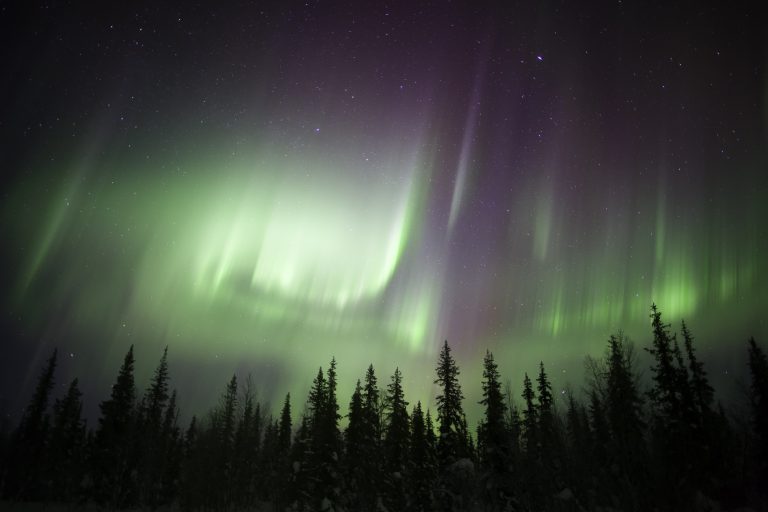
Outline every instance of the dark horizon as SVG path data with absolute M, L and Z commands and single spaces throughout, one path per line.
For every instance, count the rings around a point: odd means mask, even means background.
M 768 281 L 766 224 L 768 202 L 764 16 L 754 5 L 720 6 L 615 3 L 595 10 L 568 4 L 483 3 L 354 5 L 287 2 L 217 6 L 136 4 L 106 7 L 12 3 L 0 10 L 7 71 L 0 84 L 6 101 L 0 121 L 2 183 L 0 275 L 4 361 L 0 395 L 31 394 L 36 369 L 55 346 L 73 355 L 66 368 L 72 376 L 99 370 L 85 391 L 92 395 L 107 387 L 129 344 L 147 361 L 171 346 L 177 378 L 191 402 L 211 402 L 213 392 L 195 395 L 195 382 L 219 383 L 234 369 L 264 376 L 262 391 L 276 402 L 278 388 L 304 394 L 317 361 L 334 355 L 344 362 L 339 385 L 350 394 L 356 368 L 371 362 L 387 373 L 398 360 L 414 394 L 426 404 L 435 394 L 428 376 L 443 339 L 449 339 L 471 383 L 479 383 L 483 353 L 491 349 L 507 372 L 517 376 L 543 359 L 578 383 L 584 354 L 599 354 L 608 336 L 621 328 L 639 344 L 647 343 L 647 306 L 655 301 L 676 325 L 683 319 L 698 327 L 702 356 L 713 365 L 713 378 L 743 363 L 727 357 L 749 336 L 768 339 Z
M 651 356 L 650 379 L 643 385 L 637 366 L 637 351 L 620 332 L 608 339 L 604 357 L 588 359 L 583 394 L 556 390 L 544 363 L 523 378 L 519 393 L 514 392 L 489 351 L 483 360 L 482 416 L 476 424 L 468 420 L 463 407 L 479 398 L 463 394 L 461 372 L 446 340 L 433 370 L 437 392 L 435 409 L 410 400 L 399 368 L 387 381 L 371 365 L 360 375 L 346 411 L 338 391 L 337 359 L 333 358 L 317 372 L 305 402 L 287 392 L 278 413 L 262 402 L 252 379 L 233 375 L 207 413 L 183 420 L 166 348 L 144 392 L 135 379 L 136 359 L 131 345 L 107 397 L 99 403 L 99 420 L 91 425 L 82 417 L 83 396 L 76 378 L 63 396 L 55 396 L 59 355 L 55 350 L 39 373 L 35 391 L 16 426 L 5 418 L 0 425 L 0 499 L 14 506 L 31 503 L 115 509 L 180 507 L 185 510 L 339 510 L 378 510 L 376 503 L 399 510 L 580 510 L 611 506 L 668 510 L 699 510 L 705 504 L 726 509 L 765 508 L 768 498 L 760 483 L 768 473 L 768 356 L 752 337 L 747 344 L 749 384 L 745 390 L 748 408 L 740 412 L 717 398 L 706 365 L 699 357 L 691 325 L 683 324 L 678 337 L 653 305 L 652 310 L 652 344 L 644 350 Z

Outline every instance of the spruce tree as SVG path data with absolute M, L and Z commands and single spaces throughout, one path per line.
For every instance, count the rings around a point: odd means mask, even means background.
M 338 427 L 338 422 L 341 418 L 339 411 L 337 396 L 337 384 L 336 361 L 334 356 L 329 365 L 327 376 L 327 418 L 329 433 L 329 440 L 332 444 L 334 451 L 338 450 L 338 445 L 340 438 Z
M 168 442 L 164 435 L 163 428 L 163 419 L 169 398 L 168 347 L 166 346 L 163 352 L 162 356 L 143 398 L 137 423 L 137 446 L 140 452 L 139 471 L 139 499 L 141 503 L 153 508 L 158 506 L 161 500 L 163 476 L 165 469 L 166 456 L 165 449 Z
M 483 380 L 482 384 L 483 398 L 479 403 L 485 406 L 484 415 L 478 428 L 478 445 L 479 459 L 482 472 L 481 477 L 484 483 L 483 488 L 486 494 L 486 503 L 492 509 L 503 509 L 511 498 L 510 481 L 510 431 L 506 422 L 507 410 L 504 394 L 501 389 L 500 375 L 492 354 L 487 350 L 484 360 Z
M 363 407 L 365 422 L 368 425 L 365 430 L 370 437 L 369 441 L 374 448 L 377 448 L 380 438 L 381 425 L 380 414 L 380 395 L 373 365 L 371 364 L 366 371 L 363 390 Z
M 366 425 L 363 413 L 362 387 L 359 379 L 350 401 L 348 415 L 348 425 L 345 431 L 345 461 L 344 466 L 348 496 L 346 506 L 351 509 L 364 510 L 368 509 L 362 504 L 365 481 L 370 477 L 363 470 L 363 441 L 365 434 L 364 430 Z
M 110 507 L 118 508 L 132 505 L 136 501 L 137 484 L 136 480 L 139 460 L 136 448 L 136 392 L 134 378 L 134 363 L 133 346 L 132 344 L 123 361 L 109 399 L 100 404 L 101 414 L 95 436 L 92 464 L 96 497 L 98 501 Z
M 179 412 L 177 404 L 177 390 L 172 390 L 164 415 L 162 433 L 163 444 L 160 451 L 164 454 L 164 460 L 162 464 L 162 482 L 159 490 L 158 503 L 162 505 L 168 505 L 175 499 L 178 494 L 182 460 L 184 451 L 183 442 L 178 424 L 178 418 Z
M 328 391 L 325 375 L 321 366 L 312 384 L 307 401 L 307 413 L 299 430 L 294 445 L 294 456 L 301 456 L 300 460 L 294 458 L 294 465 L 295 489 L 287 495 L 292 499 L 293 507 L 299 509 L 319 509 L 326 492 L 320 474 L 325 470 L 324 466 L 330 456 L 326 446 L 327 433 Z
M 669 334 L 669 325 L 662 322 L 660 313 L 654 303 L 651 308 L 653 339 L 652 346 L 646 349 L 653 357 L 652 373 L 653 385 L 648 394 L 651 400 L 652 410 L 651 446 L 654 460 L 653 464 L 658 468 L 654 473 L 657 496 L 665 507 L 677 509 L 692 501 L 695 483 L 692 474 L 692 452 L 698 448 L 692 442 L 692 433 L 689 427 L 696 422 L 694 402 L 687 369 L 675 335 Z
M 610 428 L 606 416 L 605 406 L 598 392 L 594 389 L 589 391 L 589 415 L 591 434 L 591 438 L 593 443 L 592 448 L 596 465 L 603 467 L 607 464 L 608 458 L 608 448 L 610 444 Z
M 761 346 L 757 344 L 753 337 L 748 340 L 748 362 L 751 378 L 749 394 L 750 398 L 752 425 L 756 441 L 756 448 L 754 452 L 754 463 L 756 467 L 756 481 L 763 482 L 768 481 L 768 359 Z
M 289 476 L 286 483 L 281 489 L 279 502 L 283 507 L 293 510 L 313 510 L 317 508 L 313 500 L 313 495 L 316 482 L 314 476 L 315 470 L 312 466 L 313 460 L 313 448 L 311 412 L 307 410 L 307 414 L 302 414 L 290 452 Z M 320 387 L 324 387 L 324 378 L 321 369 L 313 384 L 313 391 L 321 383 Z M 313 405 L 308 400 L 308 406 Z M 319 377 L 322 381 L 318 382 Z
M 467 434 L 464 428 L 464 414 L 462 404 L 463 396 L 458 379 L 459 369 L 452 355 L 446 339 L 440 354 L 436 370 L 437 378 L 434 382 L 440 386 L 440 392 L 436 397 L 440 435 L 438 439 L 438 455 L 441 467 L 446 467 L 459 459 L 468 455 L 468 448 L 466 444 Z
M 435 467 L 433 449 L 430 444 L 425 418 L 422 409 L 421 402 L 417 402 L 411 417 L 411 428 L 410 461 L 409 469 L 407 473 L 408 491 L 410 499 L 407 510 L 418 512 L 426 512 L 432 510 Z
M 367 369 L 364 377 L 362 393 L 362 421 L 360 447 L 360 454 L 357 467 L 363 478 L 357 482 L 360 492 L 360 506 L 363 511 L 375 509 L 381 493 L 382 477 L 381 434 L 382 430 L 381 407 L 381 399 L 374 368 L 371 363 Z
M 537 378 L 537 402 L 536 406 L 538 423 L 537 428 L 537 440 L 535 458 L 540 473 L 535 487 L 542 493 L 542 497 L 552 495 L 562 487 L 562 478 L 561 471 L 563 467 L 562 455 L 564 451 L 560 435 L 559 427 L 554 408 L 554 398 L 550 381 L 545 369 L 543 362 L 540 362 L 539 371 Z
M 330 364 L 325 377 L 321 367 L 311 389 L 308 403 L 311 419 L 309 425 L 312 451 L 308 453 L 309 457 L 307 466 L 309 487 L 308 491 L 309 501 L 308 506 L 320 510 L 335 506 L 339 498 L 338 493 L 338 468 L 340 441 L 338 426 L 339 416 L 336 395 L 337 380 L 336 373 L 335 357 Z
M 432 419 L 431 410 L 427 409 L 425 420 L 426 434 L 428 445 L 430 449 L 434 455 L 436 462 L 438 457 L 437 450 L 437 446 L 438 444 L 433 421 Z
M 586 496 L 589 488 L 589 477 L 594 473 L 591 467 L 592 445 L 587 413 L 583 405 L 578 402 L 574 396 L 573 392 L 569 389 L 567 397 L 566 427 L 568 442 L 568 479 L 574 487 L 577 495 Z
M 662 322 L 661 313 L 653 303 L 651 310 L 653 337 L 652 346 L 645 349 L 654 357 L 654 363 L 651 369 L 652 373 L 653 385 L 648 394 L 658 415 L 658 419 L 663 422 L 675 421 L 680 409 L 680 400 L 678 387 L 680 382 L 679 373 L 675 366 L 675 360 L 673 342 L 673 337 L 669 332 L 669 325 Z
M 327 409 L 327 387 L 324 372 L 320 367 L 310 390 L 307 403 L 308 407 L 310 437 L 315 437 L 314 434 L 322 429 L 325 416 Z
M 713 409 L 714 390 L 710 384 L 703 362 L 698 359 L 694 345 L 694 338 L 686 323 L 682 321 L 681 333 L 683 337 L 685 354 L 687 359 L 689 380 L 690 414 L 687 429 L 688 447 L 692 478 L 698 481 L 699 488 L 706 488 L 712 491 L 719 491 L 718 484 L 728 478 L 729 471 L 726 450 L 730 436 L 727 418 Z
M 555 420 L 553 408 L 554 403 L 551 384 L 545 371 L 543 362 L 540 362 L 540 369 L 537 381 L 538 402 L 537 407 L 538 430 L 540 437 L 540 444 L 546 447 L 550 447 L 553 442 L 555 427 Z
M 12 499 L 27 500 L 38 500 L 44 497 L 45 490 L 42 484 L 42 478 L 44 470 L 45 454 L 49 435 L 50 419 L 48 413 L 51 392 L 54 385 L 54 376 L 57 363 L 57 352 L 55 348 L 39 377 L 33 394 L 28 404 L 25 408 L 18 427 L 13 436 L 9 467 L 9 473 L 7 477 L 5 493 Z
M 612 443 L 612 452 L 615 459 L 614 463 L 619 465 L 632 474 L 635 481 L 640 476 L 636 474 L 642 461 L 644 450 L 644 443 L 643 434 L 645 426 L 642 417 L 642 400 L 632 368 L 631 349 L 627 344 L 622 332 L 610 336 L 608 344 L 607 367 L 605 395 L 605 403 L 606 415 Z
M 56 400 L 54 405 L 50 441 L 47 453 L 47 479 L 49 487 L 47 498 L 56 502 L 71 503 L 78 501 L 81 493 L 80 485 L 86 470 L 85 462 L 86 436 L 85 422 L 82 418 L 82 394 L 78 387 L 78 379 L 73 379 L 64 398 Z
M 261 416 L 259 403 L 255 401 L 255 394 L 252 379 L 249 375 L 240 400 L 241 407 L 233 443 L 233 458 L 232 477 L 234 501 L 239 507 L 249 507 L 255 502 L 255 484 L 254 477 L 256 470 L 256 465 L 261 439 Z
M 288 475 L 288 451 L 282 451 L 280 444 L 280 420 L 273 419 L 271 415 L 264 422 L 264 432 L 257 458 L 257 466 L 258 475 L 254 475 L 257 496 L 266 501 L 275 502 L 279 499 L 279 490 L 280 484 L 286 482 Z
M 537 450 L 538 437 L 538 411 L 534 403 L 535 393 L 532 387 L 532 383 L 527 373 L 525 373 L 523 384 L 523 389 L 522 396 L 524 403 L 522 427 L 523 447 L 526 454 L 526 458 L 535 458 Z
M 217 507 L 226 508 L 233 505 L 234 495 L 234 446 L 237 423 L 236 413 L 238 406 L 238 388 L 237 377 L 233 374 L 221 397 L 219 406 L 212 416 L 212 428 L 214 453 L 213 466 L 216 470 L 216 481 L 212 482 L 213 486 L 213 502 Z
M 408 456 L 410 437 L 410 424 L 407 409 L 408 403 L 404 398 L 404 393 L 402 385 L 402 374 L 397 367 L 387 388 L 387 393 L 384 400 L 385 418 L 385 429 L 383 447 L 385 478 L 384 504 L 389 510 L 403 510 L 406 504 L 405 485 L 403 480 L 408 461 Z
M 337 384 L 336 361 L 334 356 L 331 361 L 328 368 L 326 386 L 327 391 L 324 420 L 324 425 L 320 432 L 322 441 L 318 459 L 320 471 L 319 493 L 317 495 L 320 499 L 321 510 L 336 508 L 336 504 L 339 500 L 339 472 L 338 462 L 340 457 L 341 439 L 338 423 L 341 418 L 337 398 Z
M 705 370 L 702 362 L 698 360 L 693 344 L 694 339 L 684 320 L 683 322 L 681 332 L 683 336 L 686 355 L 688 360 L 688 366 L 691 378 L 691 383 L 693 390 L 696 408 L 701 415 L 709 415 L 712 411 L 712 406 L 714 398 L 714 391 L 708 380 L 707 374 Z
M 360 380 L 358 380 L 349 404 L 348 413 L 348 425 L 345 431 L 345 440 L 346 444 L 345 455 L 349 458 L 348 465 L 354 468 L 360 458 L 364 424 L 363 413 L 362 390 Z
M 283 406 L 281 410 L 278 437 L 278 441 L 279 451 L 282 456 L 286 456 L 290 450 L 291 442 L 292 425 L 291 412 L 290 393 L 288 393 L 285 398 Z

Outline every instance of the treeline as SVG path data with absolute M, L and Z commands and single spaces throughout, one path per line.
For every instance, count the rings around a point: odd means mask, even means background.
M 185 510 L 398 511 L 467 510 L 704 510 L 739 507 L 768 508 L 765 484 L 768 480 L 768 358 L 753 338 L 747 344 L 751 382 L 748 392 L 750 415 L 745 423 L 729 416 L 715 398 L 703 364 L 697 357 L 692 333 L 684 322 L 678 337 L 652 306 L 651 378 L 646 389 L 639 381 L 632 346 L 621 333 L 609 338 L 603 359 L 587 358 L 588 377 L 583 401 L 569 392 L 559 411 L 543 362 L 532 377 L 525 373 L 519 405 L 504 386 L 492 353 L 485 353 L 482 384 L 484 413 L 473 436 L 464 414 L 459 369 L 446 341 L 438 358 L 435 383 L 439 386 L 435 412 L 407 402 L 399 369 L 382 385 L 370 365 L 350 397 L 345 429 L 341 430 L 335 359 L 315 376 L 303 413 L 293 425 L 289 394 L 276 418 L 261 407 L 250 379 L 241 384 L 233 375 L 216 406 L 203 418 L 193 417 L 188 427 L 181 429 L 175 391 L 170 390 L 166 348 L 147 389 L 139 396 L 135 382 L 133 347 L 127 352 L 108 399 L 102 402 L 96 429 L 86 429 L 77 379 L 51 404 L 57 357 L 55 350 L 42 372 L 18 426 L 0 438 L 0 492 L 5 501 L 102 505 L 106 509 L 178 507 Z

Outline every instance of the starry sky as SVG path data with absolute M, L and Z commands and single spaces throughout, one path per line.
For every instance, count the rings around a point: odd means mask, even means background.
M 0 5 L 2 201 L 0 207 L 2 338 L 0 407 L 16 415 L 53 346 L 62 354 L 59 385 L 79 375 L 90 415 L 105 397 L 126 349 L 135 343 L 139 388 L 144 387 L 165 345 L 169 346 L 171 373 L 186 412 L 201 412 L 214 402 L 231 372 L 252 373 L 263 400 L 277 404 L 287 390 L 302 401 L 318 366 L 338 358 L 342 407 L 370 362 L 384 383 L 397 365 L 403 370 L 408 400 L 431 402 L 436 355 L 447 338 L 460 365 L 470 417 L 478 410 L 482 354 L 489 348 L 514 388 L 544 360 L 558 388 L 580 387 L 584 355 L 600 355 L 608 335 L 622 328 L 639 348 L 649 344 L 649 306 L 655 301 L 671 322 L 688 321 L 716 383 L 738 380 L 747 335 L 767 338 L 768 268 L 766 21 L 750 3 L 706 7 L 697 2 L 604 2 L 591 6 L 570 2 L 227 2 L 226 6 L 132 2 L 102 5 L 52 1 Z

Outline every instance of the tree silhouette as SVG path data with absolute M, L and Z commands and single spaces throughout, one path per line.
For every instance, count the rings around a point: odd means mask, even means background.
M 252 380 L 249 376 L 241 396 L 241 412 L 239 417 L 233 444 L 233 454 L 232 473 L 234 501 L 241 507 L 251 506 L 255 503 L 256 495 L 256 485 L 255 476 L 262 434 L 261 430 L 262 424 L 260 405 L 256 400 Z
M 432 428 L 431 421 L 427 422 L 422 409 L 421 402 L 417 402 L 411 417 L 410 467 L 407 473 L 408 491 L 410 498 L 408 509 L 415 512 L 424 512 L 432 510 L 434 495 L 434 482 L 436 466 L 434 446 L 430 441 L 428 430 Z
M 408 403 L 405 399 L 402 384 L 402 374 L 397 367 L 387 387 L 387 393 L 384 400 L 385 420 L 385 427 L 383 447 L 385 477 L 384 482 L 385 489 L 384 498 L 384 505 L 391 510 L 404 510 L 406 505 L 406 489 L 404 477 L 408 464 L 410 437 L 410 422 L 407 410 Z
M 47 466 L 49 487 L 48 498 L 54 501 L 68 503 L 78 502 L 81 492 L 80 485 L 86 470 L 86 432 L 85 423 L 82 418 L 82 394 L 78 387 L 78 379 L 73 379 L 64 398 L 56 400 L 53 409 L 53 414 L 50 441 L 47 452 Z
M 464 414 L 462 404 L 463 396 L 458 378 L 459 370 L 446 340 L 439 356 L 437 370 L 437 378 L 434 382 L 440 386 L 440 393 L 436 397 L 439 427 L 438 450 L 438 457 L 442 467 L 448 466 L 460 458 L 468 456 L 468 448 L 466 444 L 467 434 L 465 429 Z
M 299 505 L 319 510 L 333 509 L 340 498 L 338 465 L 340 442 L 338 405 L 336 397 L 336 361 L 332 359 L 325 377 L 320 367 L 311 389 L 308 400 L 309 416 L 309 436 L 311 449 L 304 452 L 306 458 L 302 466 L 307 469 L 306 490 L 303 494 L 308 501 L 299 503 Z
M 748 342 L 748 361 L 751 378 L 750 393 L 751 417 L 753 430 L 756 440 L 756 448 L 754 458 L 756 462 L 756 480 L 764 482 L 768 480 L 768 357 L 752 336 Z M 766 493 L 763 487 L 762 492 Z
M 282 456 L 286 456 L 290 450 L 291 442 L 292 421 L 291 416 L 291 400 L 290 393 L 288 393 L 285 398 L 282 410 L 281 409 L 278 437 L 279 454 Z
M 484 415 L 478 428 L 478 451 L 481 470 L 482 487 L 485 491 L 487 501 L 493 510 L 502 510 L 508 506 L 512 493 L 510 486 L 511 475 L 510 444 L 511 432 L 506 421 L 507 413 L 507 408 L 504 395 L 501 389 L 500 375 L 492 354 L 487 350 L 484 360 L 483 380 L 482 384 L 483 398 L 479 403 L 485 406 Z
M 29 500 L 41 495 L 43 491 L 42 479 L 46 446 L 48 439 L 50 423 L 48 408 L 51 393 L 54 383 L 54 376 L 57 363 L 57 351 L 55 348 L 39 376 L 33 395 L 25 408 L 18 427 L 13 435 L 8 474 L 6 480 L 6 494 L 16 499 L 23 500 Z
M 531 381 L 527 373 L 525 373 L 523 384 L 523 389 L 522 396 L 525 406 L 523 410 L 523 446 L 528 460 L 534 458 L 537 452 L 538 434 L 538 410 L 534 404 L 535 394 L 533 390 Z
M 364 439 L 366 434 L 365 430 L 367 426 L 364 415 L 363 406 L 362 388 L 359 380 L 358 380 L 349 405 L 348 420 L 348 425 L 345 431 L 345 463 L 346 485 L 350 495 L 347 499 L 347 507 L 355 509 L 365 510 L 369 509 L 361 500 L 365 499 L 362 489 L 365 485 L 365 481 L 371 477 L 363 469 Z
M 133 346 L 132 344 L 123 361 L 109 399 L 100 404 L 101 415 L 95 436 L 93 453 L 94 481 L 96 497 L 98 501 L 110 507 L 118 508 L 135 504 L 137 489 L 137 473 L 139 458 L 136 448 L 137 443 L 136 428 L 136 392 L 134 378 L 134 363 Z
M 458 367 L 445 341 L 437 363 L 437 430 L 430 411 L 417 402 L 409 416 L 402 374 L 396 368 L 382 400 L 372 365 L 351 395 L 344 437 L 339 432 L 336 361 L 332 359 L 326 373 L 320 367 L 292 438 L 291 397 L 287 394 L 277 417 L 261 407 L 249 377 L 244 387 L 233 374 L 216 406 L 200 419 L 194 415 L 184 436 L 178 427 L 177 391 L 170 391 L 166 348 L 138 405 L 136 400 L 133 347 L 126 354 L 108 399 L 102 401 L 96 431 L 87 431 L 82 415 L 82 396 L 75 379 L 49 409 L 56 363 L 55 352 L 41 373 L 29 403 L 12 435 L 0 428 L 0 492 L 4 500 L 22 500 L 114 509 L 250 510 L 271 507 L 292 512 L 316 510 L 405 511 L 462 510 L 702 510 L 710 508 L 763 510 L 768 502 L 763 483 L 768 477 L 766 442 L 768 435 L 768 359 L 754 339 L 748 340 L 750 423 L 731 423 L 723 405 L 714 406 L 714 392 L 687 323 L 682 324 L 680 344 L 653 305 L 650 389 L 644 390 L 634 369 L 632 346 L 621 332 L 609 337 L 603 358 L 587 358 L 587 386 L 583 404 L 569 387 L 561 417 L 543 361 L 534 382 L 525 374 L 519 410 L 508 383 L 503 393 L 497 364 L 489 350 L 483 361 L 482 396 L 483 415 L 477 427 L 477 450 L 464 414 Z
M 136 428 L 139 452 L 139 471 L 140 479 L 138 483 L 139 502 L 156 508 L 162 501 L 163 490 L 162 486 L 165 469 L 167 440 L 163 428 L 163 421 L 169 398 L 168 347 L 166 347 L 145 394 L 138 412 Z

